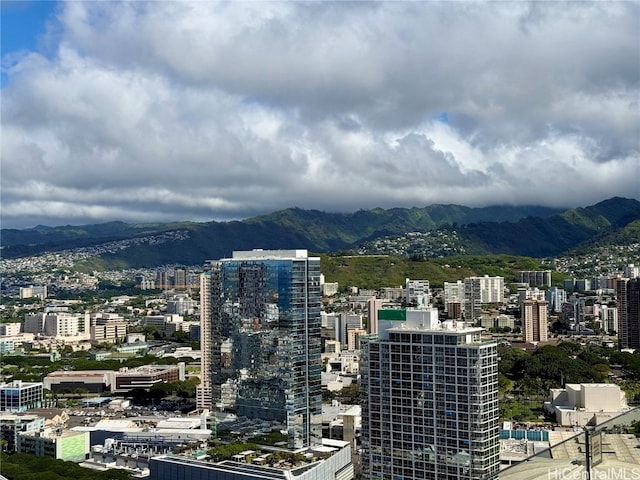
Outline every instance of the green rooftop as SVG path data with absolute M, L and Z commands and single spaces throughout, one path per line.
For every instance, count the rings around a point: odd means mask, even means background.
M 404 321 L 406 321 L 406 309 L 380 309 L 378 312 L 378 320 Z

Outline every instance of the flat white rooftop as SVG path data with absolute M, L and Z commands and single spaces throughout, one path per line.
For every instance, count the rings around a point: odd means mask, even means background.
M 256 249 L 249 251 L 233 251 L 232 259 L 304 259 L 308 258 L 308 252 L 306 249 L 286 250 L 268 250 Z

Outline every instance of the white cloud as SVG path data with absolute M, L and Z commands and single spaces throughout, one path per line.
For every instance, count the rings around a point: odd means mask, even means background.
M 2 93 L 2 226 L 111 220 L 229 219 L 295 206 L 347 212 L 360 208 L 425 205 L 430 203 L 584 205 L 615 195 L 639 197 L 640 172 L 638 94 L 640 83 L 639 7 L 638 3 L 480 2 L 69 2 L 62 5 L 48 45 L 57 44 L 54 56 L 8 53 L 5 70 L 9 80 Z

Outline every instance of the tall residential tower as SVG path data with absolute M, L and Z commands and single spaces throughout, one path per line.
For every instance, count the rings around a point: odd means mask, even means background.
M 504 303 L 504 277 L 490 277 L 486 275 L 482 277 L 468 277 L 464 279 L 464 301 L 463 308 L 465 321 L 474 323 L 478 321 L 482 313 L 482 304 Z
M 617 279 L 615 285 L 618 313 L 618 336 L 620 348 L 640 349 L 640 277 L 635 278 L 621 278 Z
M 273 420 L 281 422 L 288 432 L 289 448 L 297 448 L 321 444 L 321 319 L 320 258 L 309 257 L 306 250 L 279 250 L 273 251 L 253 250 L 233 253 L 233 257 L 213 263 L 201 280 L 202 383 L 198 391 L 199 407 L 230 410 L 252 419 Z
M 499 461 L 497 343 L 481 340 L 481 329 L 468 327 L 452 322 L 439 323 L 437 309 L 425 309 L 379 310 L 379 334 L 362 341 L 361 385 L 363 479 L 387 478 L 409 480 L 435 479 L 440 480 L 458 479 L 479 480 L 498 478 Z
M 530 343 L 539 342 L 546 342 L 548 339 L 548 301 L 537 298 L 530 298 L 523 301 L 521 310 L 523 333 L 523 337 L 525 341 Z

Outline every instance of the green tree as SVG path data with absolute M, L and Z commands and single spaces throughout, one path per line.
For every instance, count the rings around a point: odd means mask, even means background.
M 518 369 L 520 365 L 520 361 L 528 357 L 528 354 L 523 349 L 512 347 L 500 346 L 498 349 L 499 357 L 498 372 L 503 375 L 512 379 L 517 379 L 520 375 Z

